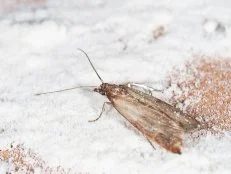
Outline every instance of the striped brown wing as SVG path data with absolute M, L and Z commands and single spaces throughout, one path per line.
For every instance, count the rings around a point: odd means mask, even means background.
M 181 153 L 182 143 L 183 128 L 176 122 L 170 118 L 166 116 L 163 112 L 157 109 L 153 109 L 148 103 L 141 102 L 130 95 L 123 96 L 123 95 L 114 97 L 110 99 L 112 103 L 118 112 L 122 115 L 148 139 L 152 144 L 157 143 L 161 146 L 170 151 L 174 153 Z
M 188 132 L 196 129 L 202 126 L 197 120 L 189 115 L 184 114 L 183 112 L 167 103 L 161 100 L 150 95 L 148 95 L 140 91 L 126 87 L 127 88 L 125 88 L 129 95 L 131 95 L 135 99 L 148 105 L 154 109 L 164 113 L 170 118 L 180 124 L 181 127 L 183 128 L 184 132 Z

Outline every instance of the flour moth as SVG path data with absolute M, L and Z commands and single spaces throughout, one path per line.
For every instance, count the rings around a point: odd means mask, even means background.
M 89 61 L 93 69 L 98 77 L 102 83 L 99 87 L 95 88 L 94 91 L 106 96 L 114 108 L 144 136 L 151 144 L 153 147 L 157 143 L 162 147 L 171 152 L 181 154 L 183 146 L 183 139 L 184 133 L 194 130 L 200 126 L 199 122 L 191 116 L 185 114 L 179 110 L 167 103 L 140 90 L 133 88 L 128 85 L 120 85 L 105 83 L 103 81 L 94 67 L 89 57 L 83 50 L 79 49 L 81 51 L 85 54 Z M 67 90 L 77 88 L 77 87 L 66 89 Z M 56 92 L 65 91 L 61 90 L 59 91 L 53 91 Z M 40 93 L 41 95 L 46 93 Z M 100 115 L 102 115 L 102 111 Z

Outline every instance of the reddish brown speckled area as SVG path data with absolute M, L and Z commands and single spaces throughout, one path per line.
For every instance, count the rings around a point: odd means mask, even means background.
M 206 124 L 216 132 L 225 131 L 231 131 L 231 58 L 218 58 L 204 57 L 199 59 L 197 57 L 192 61 L 187 63 L 184 71 L 176 70 L 170 78 L 170 84 L 176 84 L 181 92 L 174 91 L 172 98 L 172 102 L 177 105 L 183 102 L 185 112 L 191 115 L 195 118 Z

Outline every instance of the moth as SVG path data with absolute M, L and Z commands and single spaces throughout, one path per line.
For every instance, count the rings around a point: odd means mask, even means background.
M 189 132 L 193 130 L 198 128 L 200 124 L 197 120 L 190 116 L 183 113 L 183 112 L 167 103 L 143 91 L 136 88 L 133 88 L 131 84 L 118 85 L 116 84 L 105 83 L 99 75 L 92 63 L 86 52 L 80 49 L 78 49 L 85 54 L 91 66 L 102 83 L 101 85 L 93 90 L 94 91 L 102 95 L 106 96 L 114 108 L 144 136 L 150 143 L 153 147 L 156 143 L 167 150 L 174 153 L 181 154 L 183 146 L 183 139 L 184 133 Z M 95 120 L 98 120 L 104 111 L 104 107 L 107 102 L 105 102 L 99 117 Z M 42 93 L 36 95 L 64 91 L 63 89 L 58 91 Z M 74 89 L 78 87 L 73 88 L 65 89 L 66 90 Z

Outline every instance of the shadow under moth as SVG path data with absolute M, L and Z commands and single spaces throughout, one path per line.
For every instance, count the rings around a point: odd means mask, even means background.
M 144 136 L 150 143 L 154 148 L 154 144 L 158 144 L 162 147 L 171 152 L 181 154 L 183 146 L 183 139 L 184 133 L 189 132 L 200 127 L 200 123 L 192 117 L 183 113 L 183 112 L 167 103 L 147 93 L 132 87 L 130 84 L 120 85 L 105 83 L 103 81 L 94 67 L 89 57 L 83 50 L 79 49 L 81 51 L 85 54 L 93 69 L 98 77 L 102 83 L 99 87 L 95 88 L 94 91 L 106 96 L 114 108 Z M 37 94 L 38 95 L 57 92 L 74 89 L 80 87 L 75 87 L 67 89 Z M 107 102 L 105 102 L 103 106 L 102 111 L 100 115 L 96 120 L 101 116 L 104 109 L 104 107 Z

